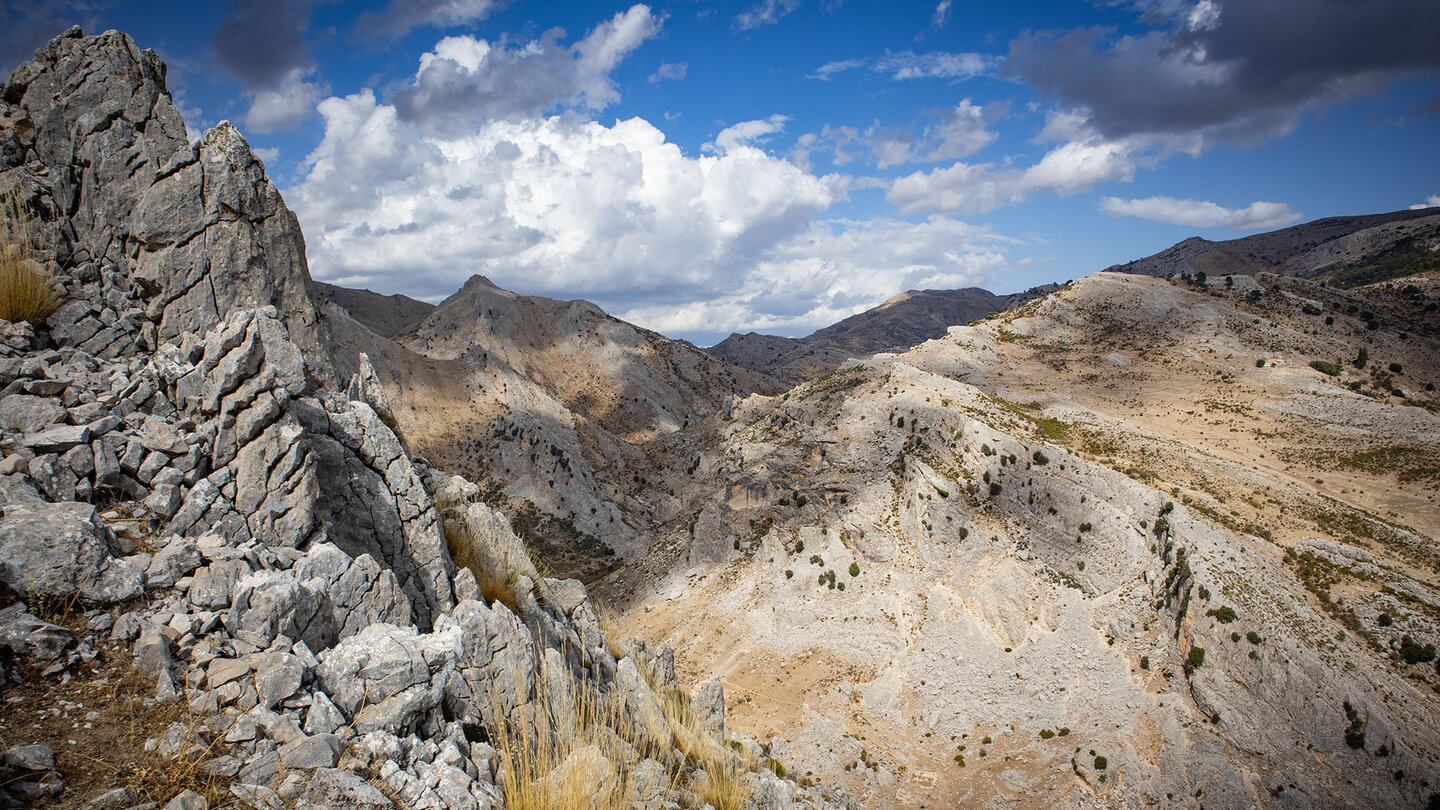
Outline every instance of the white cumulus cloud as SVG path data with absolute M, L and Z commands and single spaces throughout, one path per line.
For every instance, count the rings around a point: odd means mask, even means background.
M 1144 157 L 1134 144 L 1093 138 L 1064 142 L 1050 151 L 1038 162 L 1028 168 L 998 167 L 992 163 L 968 164 L 963 162 L 898 178 L 890 186 L 886 198 L 907 214 L 925 211 L 985 213 L 1022 201 L 1033 193 L 1046 192 L 1067 195 L 1083 192 L 1102 182 L 1127 182 L 1132 180 L 1138 164 Z
M 494 42 L 467 36 L 446 37 L 421 57 L 419 68 L 411 83 L 396 95 L 394 107 L 404 119 L 458 132 L 490 119 L 534 117 L 560 105 L 599 111 L 619 100 L 619 93 L 610 76 L 622 59 L 660 32 L 664 20 L 647 6 L 638 4 L 593 28 L 583 39 L 568 48 L 559 42 L 565 32 L 553 28 L 536 40 L 514 45 L 505 38 Z
M 1208 201 L 1159 196 L 1139 199 L 1103 198 L 1099 209 L 1112 216 L 1128 216 L 1169 224 L 1208 228 L 1222 227 L 1237 230 L 1265 230 L 1283 227 L 1299 221 L 1303 216 L 1283 203 L 1257 201 L 1244 208 L 1230 209 Z
M 1440 207 L 1440 195 L 1429 195 L 1425 202 L 1410 205 L 1410 210 L 1419 210 L 1434 207 Z
M 701 145 L 703 151 L 714 153 L 725 153 L 738 146 L 765 142 L 771 136 L 783 131 L 785 123 L 790 120 L 788 116 L 776 114 L 764 119 L 754 120 L 737 123 L 722 130 L 716 137 L 714 142 Z
M 297 126 L 314 112 L 316 105 L 328 91 L 328 87 L 320 82 L 310 81 L 308 77 L 314 72 L 313 68 L 292 70 L 275 86 L 255 92 L 244 118 L 244 124 L 248 130 L 260 133 L 268 133 Z

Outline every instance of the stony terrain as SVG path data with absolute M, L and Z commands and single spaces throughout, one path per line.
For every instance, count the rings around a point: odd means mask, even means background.
M 19 67 L 0 93 L 0 185 L 40 224 L 32 250 L 63 288 L 63 306 L 41 324 L 0 322 L 0 706 L 0 804 L 99 808 L 338 807 L 831 807 L 844 795 L 801 787 L 767 767 L 767 747 L 725 729 L 723 689 L 716 682 L 692 695 L 679 690 L 670 649 L 606 634 L 582 583 L 543 574 L 505 517 L 480 502 L 481 488 L 412 454 L 364 345 L 390 352 L 388 342 L 313 295 L 297 224 L 238 131 L 223 123 L 191 145 L 164 85 L 164 64 L 118 31 L 88 38 L 72 28 Z
M 1435 660 L 1440 602 L 1440 466 L 1438 333 L 1366 308 L 1367 296 L 1395 295 L 1395 287 L 1347 292 L 1273 275 L 1209 278 L 1204 284 L 1107 273 L 1083 279 L 1054 295 L 903 353 L 856 362 L 780 397 L 751 397 L 712 426 L 716 435 L 696 465 L 704 482 L 647 564 L 657 588 L 620 574 L 613 591 L 638 595 L 625 627 L 675 646 L 683 678 L 716 673 L 739 700 L 731 719 L 825 782 L 841 784 L 867 806 L 1207 806 L 1424 806 L 1440 784 Z M 1312 359 L 1337 363 L 1335 378 L 1309 366 Z

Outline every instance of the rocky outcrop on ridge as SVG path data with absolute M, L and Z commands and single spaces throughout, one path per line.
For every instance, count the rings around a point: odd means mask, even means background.
M 13 191 L 44 225 L 43 243 L 51 255 L 53 274 L 64 282 L 68 304 L 49 319 L 49 336 L 55 346 L 76 348 L 104 360 L 156 349 L 161 342 L 209 330 L 233 308 L 274 306 L 309 359 L 311 375 L 329 379 L 299 226 L 239 131 L 224 122 L 192 144 L 165 87 L 165 66 L 152 51 L 141 51 L 129 37 L 116 31 L 87 39 L 74 27 L 37 52 L 35 58 L 16 69 L 0 93 L 0 191 Z
M 585 806 L 698 807 L 723 783 L 762 808 L 839 806 L 766 770 L 756 742 L 725 733 L 718 684 L 693 703 L 678 687 L 668 651 L 606 637 L 582 584 L 543 576 L 504 517 L 478 501 L 479 487 L 416 458 L 394 430 L 394 415 L 370 360 L 362 354 L 343 393 L 319 348 L 331 345 L 317 330 L 298 229 L 237 132 L 222 124 L 190 148 L 163 87 L 163 64 L 116 31 L 87 39 L 74 29 L 49 43 L 5 85 L 4 184 L 18 189 L 46 224 L 41 247 L 66 288 L 69 304 L 39 328 L 0 323 L 0 686 L 93 676 L 103 662 L 128 662 L 147 685 L 146 707 L 176 706 L 184 715 L 144 746 L 244 807 L 519 808 L 527 791 L 551 807 L 577 789 Z M 50 800 L 96 807 L 206 807 L 207 797 L 189 791 L 157 796 L 127 783 L 87 797 L 65 787 L 81 764 L 63 748 L 21 743 L 3 752 L 0 802 Z

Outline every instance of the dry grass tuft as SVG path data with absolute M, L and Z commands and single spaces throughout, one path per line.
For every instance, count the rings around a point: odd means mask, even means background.
M 704 769 L 704 777 L 691 780 L 691 789 L 717 810 L 741 810 L 749 805 L 750 791 L 744 779 L 744 774 L 755 766 L 727 748 L 717 737 L 713 728 L 706 724 L 695 712 L 688 695 L 679 689 L 665 689 L 662 695 L 662 707 L 670 726 L 674 744 L 688 759 Z
M 517 711 L 518 717 L 506 715 L 496 696 L 492 696 L 490 715 L 499 727 L 491 741 L 501 753 L 503 767 L 500 780 L 508 810 L 620 810 L 631 807 L 643 787 L 637 778 L 631 753 L 622 733 L 627 727 L 623 706 L 616 695 L 602 696 L 592 683 L 576 683 L 568 673 L 560 679 L 566 694 L 551 694 L 550 679 L 538 677 L 536 701 Z M 662 803 L 675 793 L 674 776 L 668 775 L 669 783 L 651 787 L 658 790 Z
M 34 257 L 33 217 L 14 190 L 0 197 L 0 318 L 13 322 L 25 321 L 34 324 L 41 323 L 59 308 L 61 298 L 49 273 Z
M 453 509 L 444 509 L 442 513 L 446 541 L 452 560 L 456 566 L 469 569 L 474 575 L 479 586 L 482 598 L 488 606 L 500 602 L 518 614 L 520 601 L 524 594 L 521 587 L 522 567 L 515 561 L 483 553 L 481 542 L 472 532 L 470 525 L 462 516 L 456 516 Z

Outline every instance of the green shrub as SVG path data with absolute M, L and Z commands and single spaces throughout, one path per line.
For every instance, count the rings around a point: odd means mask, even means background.
M 803 540 L 797 540 L 795 547 L 795 553 L 802 553 L 805 547 Z
M 1039 733 L 1040 738 L 1048 740 L 1055 736 L 1055 732 L 1049 729 L 1042 729 Z
M 989 486 L 989 493 L 992 497 L 997 496 L 1001 493 L 1002 489 L 1001 485 L 997 483 L 991 483 Z
M 1390 372 L 1397 374 L 1402 373 L 1403 368 L 1401 364 L 1392 362 L 1388 364 L 1388 368 Z
M 942 498 L 948 498 L 948 491 L 935 485 L 934 489 L 938 495 L 939 494 Z
M 1058 732 L 1058 736 L 1063 737 L 1070 735 L 1070 729 L 1067 727 L 1062 727 Z
M 1436 659 L 1436 647 L 1432 644 L 1426 644 L 1422 645 L 1415 641 L 1410 635 L 1406 634 L 1401 638 L 1400 655 L 1408 664 L 1416 664 L 1430 661 Z
M 1203 665 L 1205 658 L 1205 649 L 1197 646 L 1192 646 L 1188 654 L 1187 660 L 1191 668 L 1197 668 Z
M 1207 615 L 1211 616 L 1221 623 L 1229 623 L 1235 621 L 1238 617 L 1234 609 L 1227 605 L 1207 611 Z
M 1092 524 L 1089 522 L 1082 522 L 1079 527 L 1079 531 L 1083 533 L 1092 531 Z
M 1366 721 L 1361 718 L 1358 712 L 1348 701 L 1344 701 L 1342 706 L 1349 723 L 1344 733 L 1344 739 L 1347 746 L 1353 749 L 1365 749 L 1365 733 Z
M 1246 633 L 1246 639 L 1253 645 L 1258 645 L 1262 643 L 1263 639 L 1257 632 L 1252 630 Z
M 1141 669 L 1145 670 L 1149 670 L 1150 666 L 1150 660 L 1148 656 L 1142 656 L 1140 660 L 1140 665 Z
M 1108 761 L 1106 757 L 1102 755 L 1097 755 L 1094 760 L 1094 768 L 1097 770 L 1106 770 L 1108 766 Z
M 804 507 L 808 501 L 808 497 L 802 494 L 797 494 L 794 499 L 796 508 Z
M 851 577 L 858 577 L 860 573 L 860 568 L 856 562 L 852 562 L 849 567 L 849 573 Z
M 1339 376 L 1341 372 L 1341 368 L 1338 364 L 1326 361 L 1316 360 L 1310 362 L 1310 366 L 1314 369 L 1322 373 L 1332 377 Z
M 959 530 L 959 537 L 962 541 L 968 537 L 968 528 L 962 526 Z
M 1257 368 L 1264 368 L 1266 364 L 1265 358 L 1257 359 L 1255 364 Z
M 786 569 L 784 573 L 787 579 L 791 579 L 794 575 L 794 571 L 790 569 Z
M 1377 618 L 1378 625 L 1382 627 L 1387 627 L 1393 625 L 1393 617 L 1387 612 L 1381 612 Z
M 1040 450 L 1036 450 L 1032 456 L 1035 464 L 1044 466 L 1049 463 L 1048 457 Z
M 1364 369 L 1368 363 L 1369 356 L 1367 347 L 1361 347 L 1353 363 L 1357 369 Z

